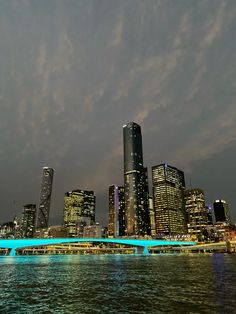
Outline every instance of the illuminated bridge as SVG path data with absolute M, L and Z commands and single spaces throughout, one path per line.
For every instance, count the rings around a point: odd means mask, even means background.
M 31 248 L 35 247 L 67 243 L 110 243 L 126 245 L 131 246 L 136 248 L 135 252 L 139 254 L 149 254 L 148 248 L 152 247 L 163 246 L 188 246 L 195 245 L 195 242 L 178 241 L 156 240 L 129 239 L 109 238 L 52 238 L 48 239 L 42 238 L 44 239 L 12 239 L 0 240 L 0 248 L 6 249 L 10 249 L 9 256 L 15 256 L 17 248 L 18 249 Z

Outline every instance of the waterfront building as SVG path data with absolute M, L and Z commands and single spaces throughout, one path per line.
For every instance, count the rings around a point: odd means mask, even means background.
M 124 186 L 110 185 L 109 188 L 109 207 L 108 228 L 108 236 L 110 237 L 114 237 L 123 236 L 125 233 L 125 216 L 124 195 Z
M 51 199 L 52 187 L 54 170 L 53 169 L 48 167 L 44 167 L 43 170 L 40 199 L 38 217 L 37 227 L 40 228 L 48 228 L 49 223 L 49 219 L 50 207 Z
M 184 197 L 185 180 L 183 171 L 169 165 L 165 164 L 160 164 L 152 167 L 153 198 L 154 206 L 155 220 L 156 230 L 156 234 L 170 234 L 168 235 L 177 234 L 185 234 L 187 230 Z
M 0 238 L 9 239 L 13 239 L 18 237 L 19 233 L 19 222 L 17 218 L 18 217 L 14 217 L 13 221 L 11 221 L 4 223 L 0 225 Z
M 156 236 L 155 218 L 154 210 L 153 201 L 153 197 L 149 196 L 149 206 L 150 222 L 151 232 L 151 236 L 154 237 Z
M 102 236 L 102 229 L 100 225 L 98 224 L 100 223 L 96 223 L 96 224 L 88 226 L 85 226 L 84 228 L 84 232 L 83 237 L 86 238 L 101 238 Z
M 230 224 L 231 222 L 230 217 L 229 206 L 226 201 L 222 199 L 217 199 L 219 200 L 215 200 L 213 204 L 215 217 L 215 222 L 218 223 L 223 222 L 221 223 L 226 223 Z
M 64 238 L 68 235 L 67 234 L 65 227 L 63 226 L 57 225 L 59 226 L 50 226 L 48 229 L 48 238 Z
M 94 224 L 94 220 L 93 222 L 90 217 L 81 217 L 79 221 L 76 224 L 76 229 L 77 235 L 75 236 L 80 237 L 84 237 L 84 231 L 85 227 L 90 226 L 92 226 Z
M 25 204 L 23 208 L 22 217 L 20 227 L 20 234 L 21 238 L 33 238 L 34 236 L 36 220 L 36 204 Z
M 64 224 L 67 231 L 68 236 L 73 237 L 78 236 L 78 229 L 83 221 L 87 218 L 89 218 L 91 222 L 90 224 L 95 224 L 95 206 L 96 198 L 93 191 L 88 191 L 77 189 L 79 190 L 74 190 L 70 192 L 65 192 L 64 203 Z
M 197 235 L 202 233 L 208 224 L 208 210 L 205 204 L 205 197 L 204 192 L 202 189 L 196 188 L 194 189 L 189 189 L 185 191 L 185 206 L 187 217 L 187 221 L 188 233 Z
M 35 232 L 35 238 L 63 238 L 67 237 L 67 236 L 66 228 L 63 226 L 58 225 L 60 226 L 51 226 L 47 228 L 37 228 Z
M 130 122 L 123 126 L 124 154 L 124 182 L 125 204 L 125 234 L 128 236 L 141 236 L 150 235 L 150 221 L 148 203 L 148 183 L 147 168 L 143 168 L 143 159 L 142 142 L 141 127 L 137 124 L 133 122 Z
M 49 236 L 48 237 L 48 232 L 49 228 L 36 228 L 34 236 L 36 238 L 48 238 Z
M 101 229 L 101 234 L 102 238 L 108 238 L 108 226 L 107 228 L 106 226 Z

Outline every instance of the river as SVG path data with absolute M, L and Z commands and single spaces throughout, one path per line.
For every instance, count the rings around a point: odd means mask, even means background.
M 0 257 L 0 313 L 14 314 L 49 313 L 90 313 L 133 313 L 236 313 L 236 255 L 224 254 L 207 255 L 203 254 L 185 255 L 166 255 L 94 255 L 32 256 Z

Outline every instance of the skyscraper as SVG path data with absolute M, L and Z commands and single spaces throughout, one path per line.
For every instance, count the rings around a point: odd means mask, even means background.
M 141 127 L 137 124 L 133 122 L 129 122 L 128 124 L 123 126 L 124 150 L 124 179 L 125 201 L 125 233 L 129 236 L 139 236 L 150 235 L 150 221 L 148 203 L 148 189 L 147 168 L 143 168 L 143 157 L 142 144 Z
M 215 202 L 213 204 L 215 216 L 215 219 L 216 223 L 221 222 L 227 223 L 230 224 L 231 222 L 230 217 L 229 206 L 225 200 L 221 199 L 217 200 L 215 200 Z
M 49 217 L 51 198 L 54 169 L 48 167 L 44 167 L 43 170 L 42 182 L 41 187 L 40 202 L 39 206 L 38 221 L 37 227 L 40 228 L 47 228 L 49 223 Z
M 155 217 L 156 231 L 157 234 L 183 234 L 187 232 L 186 219 L 184 201 L 184 189 L 185 187 L 184 172 L 166 164 L 160 164 L 152 167 L 153 196 Z
M 34 204 L 26 204 L 28 205 L 24 205 L 20 227 L 20 236 L 23 238 L 33 238 L 34 236 L 35 227 L 36 219 L 36 205 Z
M 208 224 L 208 213 L 209 213 L 208 209 L 205 204 L 205 198 L 204 191 L 196 188 L 197 189 L 189 189 L 185 191 L 185 206 L 187 217 L 188 233 L 197 235 L 198 234 L 202 233 L 204 228 L 206 228 Z
M 122 186 L 110 185 L 109 188 L 109 209 L 108 230 L 108 236 L 111 237 L 123 236 L 125 233 L 125 229 L 124 200 L 124 187 Z
M 77 189 L 79 190 L 74 190 L 70 192 L 65 192 L 64 203 L 64 224 L 67 230 L 68 236 L 74 237 L 79 236 L 79 233 L 81 233 L 80 227 L 81 223 L 83 226 L 93 225 L 95 222 L 95 202 L 96 198 L 93 191 L 87 191 Z

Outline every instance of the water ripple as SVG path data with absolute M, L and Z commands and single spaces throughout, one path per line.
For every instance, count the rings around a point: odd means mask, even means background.
M 137 313 L 236 313 L 236 255 L 217 254 L 211 256 L 197 254 L 193 256 L 175 255 L 156 255 L 146 256 L 124 255 L 97 255 L 75 256 L 34 256 L 0 257 L 0 273 L 1 277 L 0 294 L 0 313 L 15 313 L 19 314 L 44 313 L 118 313 L 122 314 Z

